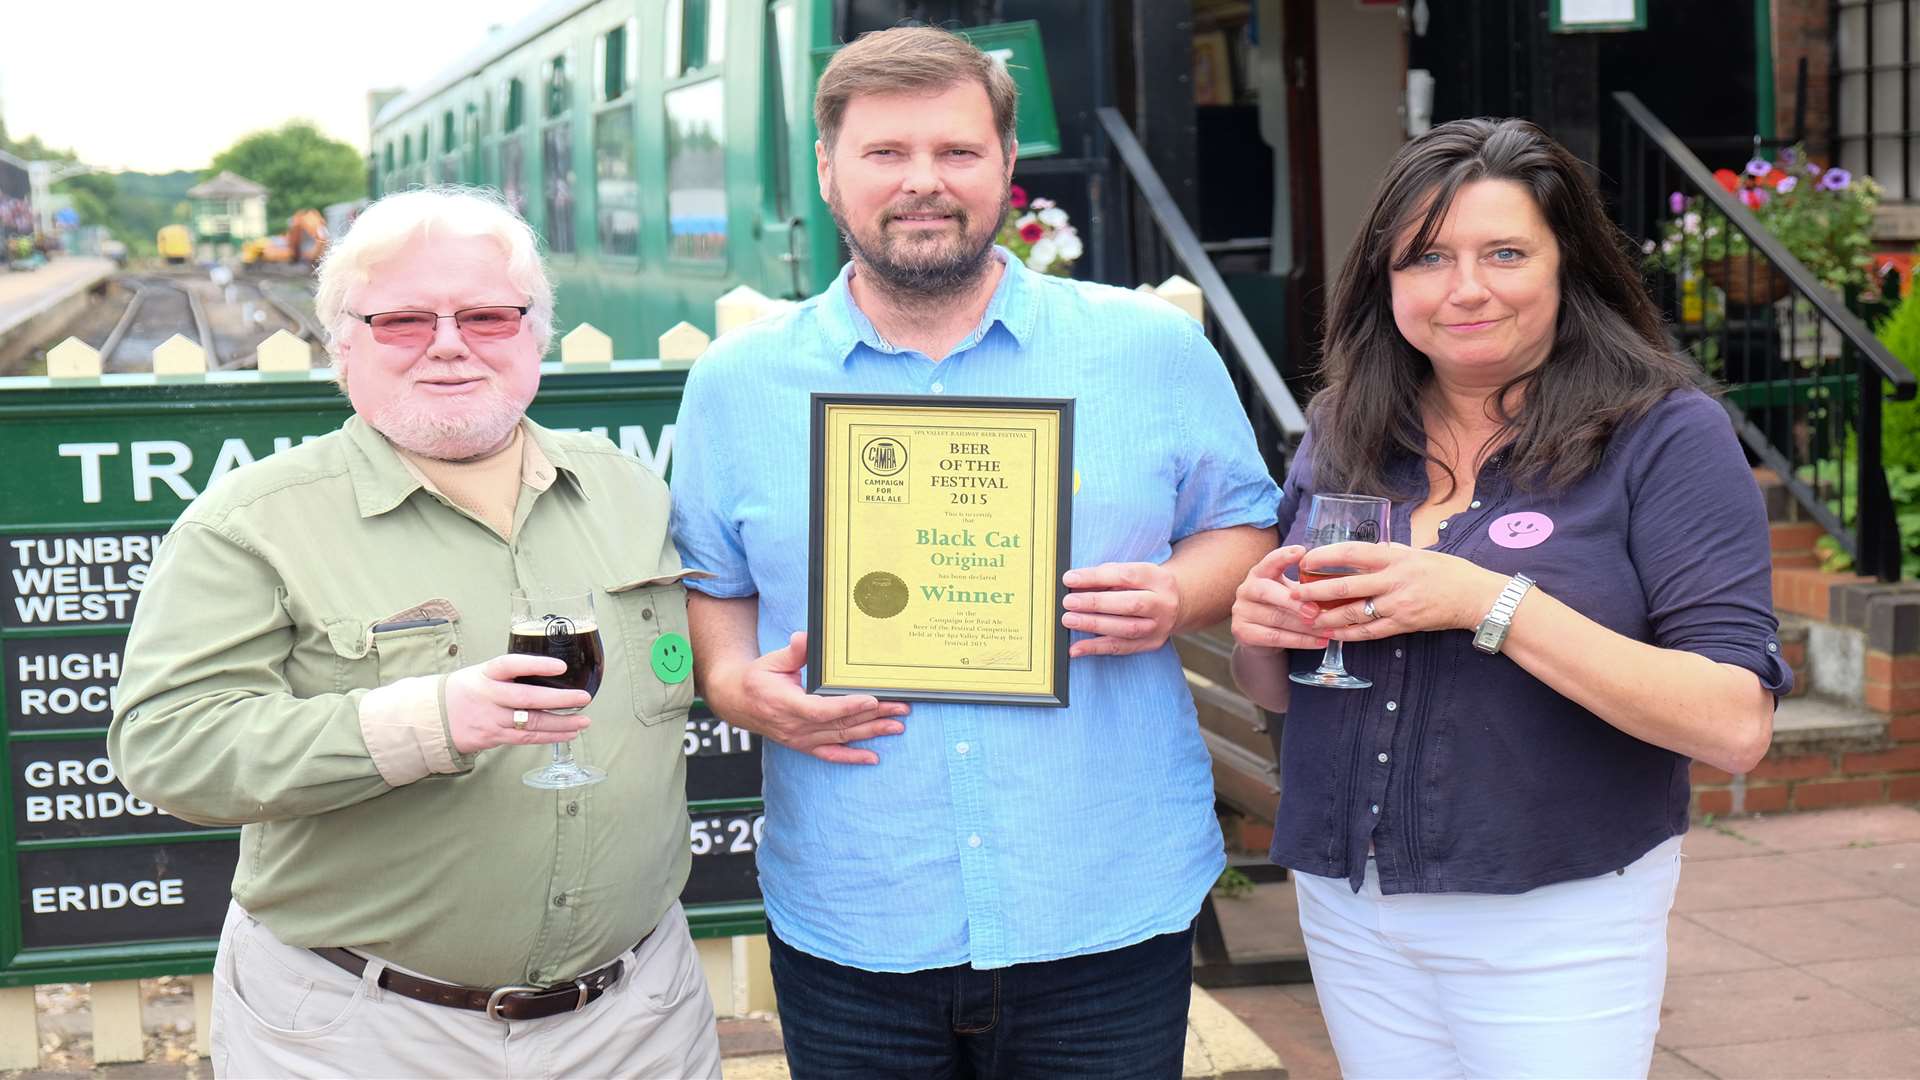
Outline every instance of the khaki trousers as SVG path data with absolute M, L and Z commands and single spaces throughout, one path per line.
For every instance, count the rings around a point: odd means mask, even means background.
M 721 1070 L 713 1007 L 682 909 L 676 903 L 629 961 L 619 981 L 584 1010 L 526 1022 L 500 1023 L 477 1012 L 428 1004 L 379 989 L 375 980 L 388 965 L 375 958 L 357 978 L 309 951 L 284 944 L 235 903 L 230 907 L 215 962 L 211 1038 L 214 1075 L 239 1078 L 553 1077 L 720 1078 Z

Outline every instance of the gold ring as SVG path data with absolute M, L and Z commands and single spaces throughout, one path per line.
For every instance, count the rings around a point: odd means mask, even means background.
M 514 710 L 512 722 L 516 730 L 524 731 L 528 730 L 529 718 L 527 710 Z

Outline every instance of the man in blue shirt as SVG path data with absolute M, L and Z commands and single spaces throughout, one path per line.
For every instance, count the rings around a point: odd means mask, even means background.
M 1223 864 L 1207 753 L 1170 635 L 1222 620 L 1243 575 L 1272 546 L 1277 496 L 1221 362 L 1194 321 L 1152 297 L 1036 274 L 992 242 L 1007 204 L 1014 159 L 1014 86 L 1005 71 L 955 34 L 907 27 L 866 36 L 841 51 L 821 78 L 816 99 L 818 178 L 854 259 L 825 294 L 718 341 L 689 376 L 677 432 L 673 529 L 687 566 L 712 576 L 688 582 L 696 676 L 716 714 L 768 738 L 764 762 L 767 831 L 758 858 L 789 1063 L 796 1076 L 932 1075 L 1179 1076 L 1189 995 L 1192 920 Z M 1070 709 L 883 702 L 870 696 L 816 697 L 802 692 L 809 560 L 807 465 L 810 392 L 1075 398 L 1072 557 L 1063 621 L 1072 632 Z

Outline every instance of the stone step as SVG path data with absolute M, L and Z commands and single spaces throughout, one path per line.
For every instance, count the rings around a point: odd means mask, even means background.
M 1218 685 L 1230 688 L 1234 685 L 1230 669 L 1233 641 L 1225 623 L 1212 627 L 1176 636 L 1174 642 L 1183 667 Z
M 1767 758 L 1795 757 L 1816 753 L 1874 750 L 1888 746 L 1888 719 L 1886 714 L 1868 711 L 1846 703 L 1819 696 L 1785 698 L 1780 702 L 1774 716 L 1773 737 Z

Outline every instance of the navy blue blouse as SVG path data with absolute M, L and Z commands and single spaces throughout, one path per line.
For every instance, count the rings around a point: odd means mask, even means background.
M 1509 658 L 1475 651 L 1468 631 L 1448 630 L 1346 644 L 1346 666 L 1375 684 L 1362 691 L 1293 685 L 1283 741 L 1281 798 L 1271 856 L 1276 863 L 1314 875 L 1347 878 L 1358 891 L 1372 844 L 1383 893 L 1438 892 L 1515 893 L 1619 869 L 1689 825 L 1689 758 L 1627 735 L 1551 689 Z M 1626 637 L 1747 668 L 1777 697 L 1792 685 L 1780 655 L 1771 596 L 1769 540 L 1763 502 L 1723 407 L 1699 390 L 1677 391 L 1614 436 L 1599 468 L 1558 496 L 1530 492 L 1509 481 L 1501 453 L 1482 466 L 1469 508 L 1442 523 L 1437 549 L 1506 575 L 1524 571 L 1542 591 Z M 1313 485 L 1309 434 L 1287 478 L 1277 516 L 1286 544 L 1302 544 Z M 1428 494 L 1422 462 L 1402 462 L 1412 498 L 1393 504 L 1392 540 L 1410 544 L 1410 513 Z M 1298 649 L 1287 654 L 1292 670 L 1311 670 L 1320 654 Z

